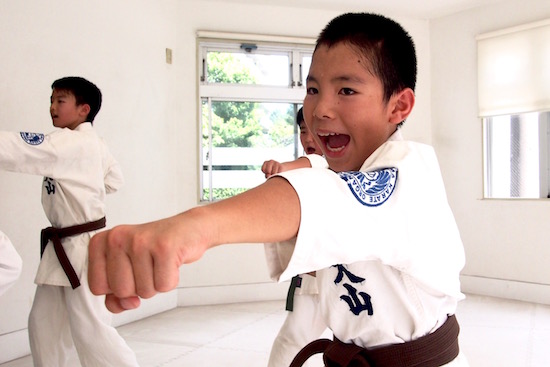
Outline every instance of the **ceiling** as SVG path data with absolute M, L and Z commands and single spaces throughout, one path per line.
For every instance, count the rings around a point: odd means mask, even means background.
M 485 5 L 503 2 L 503 0 L 279 0 L 275 1 L 271 0 L 222 0 L 224 1 L 255 4 L 261 4 L 308 8 L 337 10 L 354 11 L 365 11 L 382 13 L 385 15 L 398 15 L 424 19 L 431 19 L 449 15 Z

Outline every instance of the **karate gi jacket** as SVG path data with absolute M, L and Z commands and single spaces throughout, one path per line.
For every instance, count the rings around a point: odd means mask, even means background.
M 336 173 L 325 168 L 306 168 L 280 173 L 297 191 L 301 208 L 301 221 L 295 244 L 286 242 L 275 245 L 267 245 L 266 254 L 270 275 L 278 281 L 288 280 L 294 275 L 316 271 L 320 305 L 325 322 L 340 341 L 368 348 L 410 341 L 432 332 L 444 323 L 448 315 L 455 313 L 458 301 L 465 298 L 460 289 L 459 274 L 465 263 L 464 250 L 454 217 L 448 204 L 439 166 L 433 149 L 427 145 L 403 140 L 398 130 L 365 161 L 359 172 Z
M 62 228 L 97 220 L 105 216 L 105 195 L 116 191 L 123 185 L 123 176 L 119 165 L 110 152 L 104 140 L 98 136 L 89 122 L 84 122 L 73 130 L 66 128 L 56 130 L 50 134 L 28 133 L 0 132 L 0 169 L 11 171 L 44 176 L 42 187 L 42 205 L 47 218 L 53 227 Z M 46 247 L 37 272 L 35 283 L 62 286 L 71 286 L 56 256 L 51 241 Z M 61 242 L 72 265 L 80 279 L 87 275 L 88 242 L 94 231 L 70 237 L 63 238 Z M 37 253 L 39 250 L 39 238 L 37 234 Z

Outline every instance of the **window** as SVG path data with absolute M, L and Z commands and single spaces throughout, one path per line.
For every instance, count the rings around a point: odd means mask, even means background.
M 200 144 L 201 150 L 200 173 L 200 201 L 212 201 L 229 197 L 266 181 L 260 167 L 265 160 L 290 161 L 303 154 L 298 137 L 299 131 L 295 122 L 295 116 L 305 96 L 305 80 L 311 63 L 314 41 L 310 40 L 261 36 L 255 37 L 231 34 L 214 37 L 210 32 L 199 32 L 198 46 L 199 50 Z
M 549 168 L 549 157 L 550 151 L 548 144 L 550 129 L 550 20 L 546 20 L 478 36 L 478 85 L 479 115 L 482 119 L 484 136 L 484 198 L 548 198 L 550 191 Z

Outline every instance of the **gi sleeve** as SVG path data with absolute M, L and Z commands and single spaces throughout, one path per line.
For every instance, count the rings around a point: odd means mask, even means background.
M 51 162 L 56 157 L 52 148 L 46 144 L 42 145 L 45 139 L 45 134 L 30 134 L 14 132 L 8 132 L 0 131 L 0 169 L 14 172 L 29 173 L 36 173 L 34 169 L 27 163 L 32 162 Z
M 9 239 L 4 233 L 0 231 L 0 295 L 6 292 L 18 278 L 21 272 L 22 266 L 22 260 Z
M 329 168 L 328 163 L 324 157 L 320 155 L 316 154 L 310 154 L 305 156 L 310 162 L 312 168 Z
M 448 294 L 454 294 L 458 288 L 458 275 L 464 264 L 463 247 L 453 215 L 448 205 L 438 164 L 432 149 L 410 146 L 403 142 L 394 142 L 381 147 L 383 151 L 376 154 L 384 158 L 375 160 L 362 172 L 337 173 L 324 169 L 306 169 L 284 172 L 279 174 L 289 181 L 298 194 L 301 210 L 301 221 L 295 247 L 288 265 L 279 275 L 278 280 L 286 280 L 295 275 L 326 268 L 333 265 L 375 260 L 408 274 L 430 286 Z
M 264 246 L 265 255 L 269 273 L 271 279 L 277 280 L 278 276 L 282 273 L 287 266 L 291 258 L 294 249 L 296 238 L 294 238 L 289 240 L 275 243 L 265 243 Z M 319 168 L 328 169 L 328 164 L 326 160 L 323 156 L 316 154 L 309 154 L 304 156 L 304 157 L 308 159 L 311 165 L 311 168 Z M 308 168 L 303 168 L 307 170 Z
M 122 187 L 124 183 L 124 179 L 120 165 L 110 152 L 107 147 L 106 143 L 102 140 L 104 151 L 103 157 L 104 157 L 103 163 L 104 171 L 104 181 L 106 193 L 109 194 L 113 193 L 117 191 Z
M 75 137 L 69 129 L 61 129 L 48 134 L 20 132 L 0 132 L 0 169 L 15 172 L 58 178 L 58 172 L 71 171 L 66 167 L 71 167 L 80 164 L 78 159 L 85 156 L 85 151 L 86 147 L 81 145 L 79 140 L 71 138 Z

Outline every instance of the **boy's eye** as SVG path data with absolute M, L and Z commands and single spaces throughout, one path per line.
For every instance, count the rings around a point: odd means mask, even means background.
M 317 94 L 318 92 L 316 88 L 310 87 L 308 88 L 307 89 L 307 94 Z
M 349 88 L 342 88 L 340 92 L 341 94 L 346 95 L 351 95 L 355 94 L 355 91 Z

